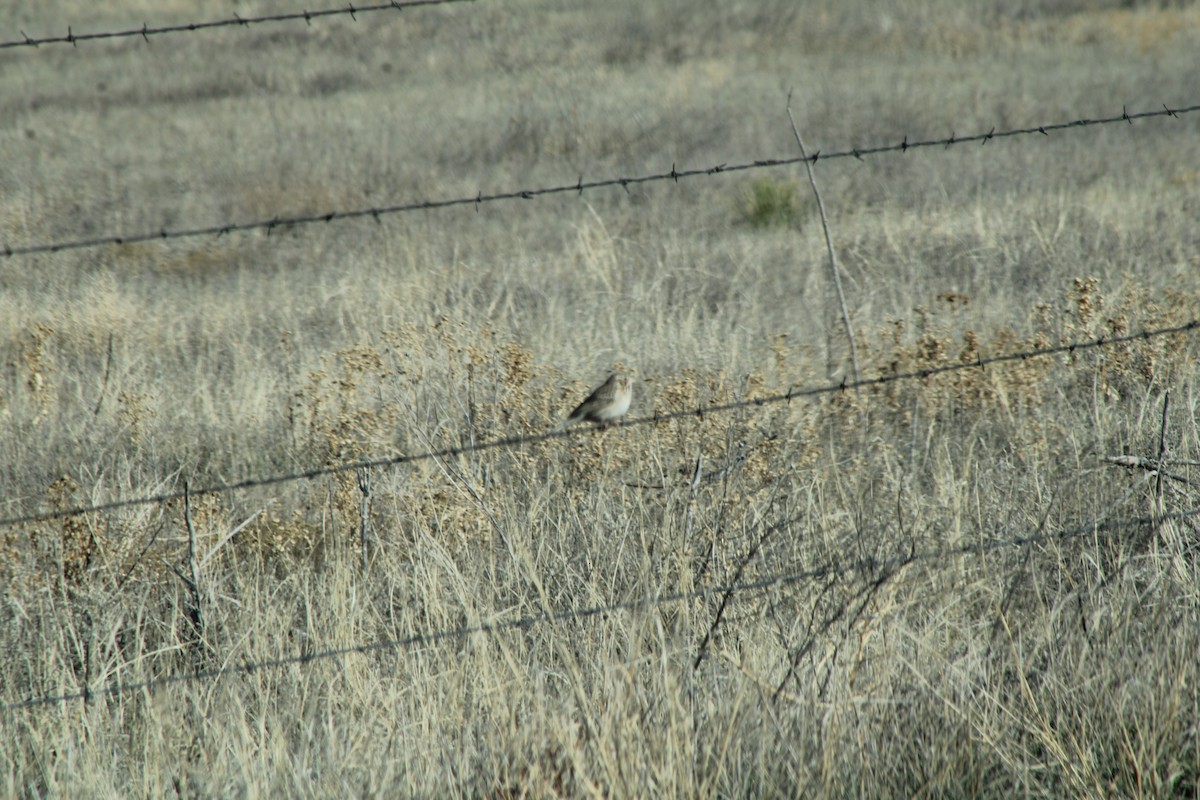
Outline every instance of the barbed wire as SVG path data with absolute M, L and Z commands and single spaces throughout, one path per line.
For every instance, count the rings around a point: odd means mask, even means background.
M 309 25 L 314 19 L 348 15 L 357 21 L 357 14 L 389 10 L 403 10 L 408 8 L 474 1 L 470 0 L 396 0 L 392 2 L 356 6 L 351 3 L 343 7 L 247 17 L 243 17 L 235 14 L 232 18 L 152 27 L 145 23 L 140 28 L 109 32 L 75 33 L 69 25 L 67 35 L 41 38 L 34 38 L 21 31 L 22 39 L 0 41 L 0 50 L 21 47 L 37 47 L 48 44 L 70 44 L 76 47 L 79 42 L 112 39 L 140 37 L 148 43 L 150 36 L 172 33 L 193 32 L 236 26 L 246 27 L 266 23 L 303 20 Z
M 572 184 L 515 190 L 486 194 L 480 190 L 476 195 L 436 200 L 424 200 L 398 204 L 346 210 L 333 210 L 321 213 L 171 230 L 164 227 L 157 231 L 123 235 L 108 235 L 91 238 L 21 246 L 4 245 L 0 250 L 0 256 L 9 257 L 206 236 L 221 236 L 254 230 L 265 230 L 269 236 L 276 228 L 372 217 L 378 222 L 383 216 L 419 211 L 429 211 L 457 207 L 521 199 L 527 200 L 549 195 L 572 193 L 582 194 L 585 190 L 619 186 L 627 190 L 630 186 L 665 181 L 677 182 L 686 179 L 800 164 L 807 160 L 815 164 L 820 160 L 855 159 L 936 147 L 944 148 L 975 142 L 985 145 L 992 140 L 1037 134 L 1049 136 L 1050 132 L 1161 117 L 1177 118 L 1200 110 L 1200 103 L 1172 109 L 1164 104 L 1162 110 L 1128 113 L 1124 106 L 1120 115 L 1094 119 L 1090 118 L 998 131 L 994 127 L 987 132 L 960 137 L 953 133 L 947 138 L 909 142 L 906 135 L 900 143 L 873 147 L 845 149 L 827 153 L 818 151 L 807 157 L 774 158 L 680 170 L 673 164 L 669 172 L 584 181 L 582 175 Z
M 712 595 L 743 595 L 813 580 L 857 572 L 874 573 L 883 570 L 897 570 L 918 562 L 939 562 L 965 555 L 984 554 L 1011 547 L 1022 547 L 1049 541 L 1059 541 L 1166 522 L 1186 520 L 1200 515 L 1199 508 L 1180 512 L 1109 521 L 1092 521 L 1074 528 L 969 544 L 943 550 L 920 552 L 913 549 L 904 555 L 881 559 L 867 558 L 845 563 L 831 562 L 816 568 L 794 572 L 768 574 L 754 579 L 681 592 L 646 596 L 607 604 L 542 612 L 513 620 L 429 631 L 400 638 L 388 638 L 373 642 L 346 646 L 131 682 L 115 682 L 94 690 L 87 688 L 78 692 L 32 697 L 2 706 L 5 712 L 76 701 L 118 696 L 134 692 L 151 691 L 173 684 L 208 680 L 215 681 L 230 676 L 295 665 L 303 665 L 344 656 L 391 650 L 403 650 L 478 634 L 495 635 L 509 630 L 526 629 L 542 623 L 590 619 L 607 613 L 638 610 L 703 598 Z M 767 530 L 780 530 L 801 521 L 804 517 L 794 517 L 772 526 Z
M 44 512 L 0 518 L 0 528 L 96 513 L 103 513 L 131 507 L 160 504 L 185 498 L 239 491 L 333 475 L 363 469 L 386 468 L 428 460 L 453 458 L 490 450 L 512 448 L 570 436 L 594 435 L 599 428 L 570 428 L 538 434 L 508 437 L 473 444 L 314 468 L 308 470 L 203 487 L 161 493 L 154 495 Z M 799 389 L 789 388 L 787 392 L 635 418 L 623 422 L 621 427 L 662 424 L 677 419 L 702 418 L 706 415 L 764 406 L 823 395 L 881 386 L 902 381 L 923 379 L 968 369 L 981 369 L 990 365 L 1072 353 L 1164 336 L 1191 333 L 1200 330 L 1200 318 L 1185 323 L 1122 335 L 1070 342 L 1047 347 L 977 358 L 971 361 L 948 364 L 870 378 Z

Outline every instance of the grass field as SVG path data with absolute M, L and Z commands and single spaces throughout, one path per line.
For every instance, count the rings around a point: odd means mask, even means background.
M 1200 797 L 1200 371 L 1196 330 L 722 411 L 371 469 L 367 503 L 355 472 L 0 527 L 0 795 L 22 797 L 583 797 Z M 810 153 L 970 134 L 1198 104 L 1200 9 L 1195 3 L 1019 0 L 750 2 L 485 0 L 441 7 L 0 52 L 0 249 L 477 195 L 798 155 L 786 99 Z M 7 518 L 547 432 L 614 366 L 635 372 L 633 418 L 752 400 L 854 379 L 815 199 L 800 165 L 363 219 L 0 258 L 0 517 Z M 1200 320 L 1200 113 L 1168 117 L 816 164 L 863 378 L 874 379 Z M 57 1 L 0 8 L 2 40 L 301 10 L 298 4 Z M 85 692 L 90 696 L 25 707 L 23 700 Z M 220 678 L 153 680 L 224 669 Z

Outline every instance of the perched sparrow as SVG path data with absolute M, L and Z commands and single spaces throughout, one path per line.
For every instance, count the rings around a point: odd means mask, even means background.
M 561 430 L 577 422 L 588 421 L 607 427 L 626 414 L 629 409 L 632 397 L 632 381 L 628 376 L 618 373 L 611 373 L 605 382 L 593 391 L 569 416 L 556 430 Z

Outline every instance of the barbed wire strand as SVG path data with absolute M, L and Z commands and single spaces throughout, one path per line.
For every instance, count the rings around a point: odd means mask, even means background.
M 1158 525 L 1165 521 L 1182 521 L 1200 515 L 1200 508 L 1181 512 L 1102 522 L 1094 521 L 1074 528 L 964 545 L 955 548 L 920 553 L 913 551 L 901 556 L 881 559 L 862 559 L 847 563 L 831 562 L 819 567 L 795 572 L 770 574 L 751 580 L 681 592 L 647 596 L 603 605 L 543 612 L 508 621 L 482 623 L 419 633 L 408 636 L 269 659 L 130 682 L 115 682 L 97 689 L 85 689 L 78 692 L 32 697 L 2 706 L 5 712 L 103 697 L 114 697 L 140 691 L 152 691 L 172 684 L 207 680 L 216 681 L 228 676 L 314 662 L 351 655 L 390 650 L 402 650 L 478 634 L 495 635 L 509 630 L 530 628 L 541 623 L 588 619 L 611 612 L 638 610 L 724 594 L 744 594 L 777 588 L 815 579 L 888 569 L 899 569 L 918 562 L 939 562 L 965 555 L 984 554 L 1010 547 L 1022 547 L 1049 541 L 1060 541 L 1130 528 Z M 781 529 L 801 521 L 804 517 L 794 517 L 771 527 Z
M 881 386 L 902 381 L 923 379 L 968 369 L 981 369 L 990 365 L 1077 352 L 1171 335 L 1190 334 L 1200 329 L 1200 318 L 1186 323 L 1122 335 L 1072 342 L 1030 350 L 977 358 L 971 361 L 948 364 L 877 377 L 799 389 L 753 398 L 634 418 L 623 422 L 621 427 L 662 424 L 670 421 L 780 403 L 823 395 Z M 595 435 L 599 428 L 577 428 L 538 434 L 508 437 L 473 444 L 314 468 L 308 470 L 188 489 L 186 494 L 193 497 L 237 491 L 327 476 L 362 469 L 386 468 L 428 460 L 452 458 L 490 450 L 512 448 L 570 436 Z M 0 528 L 173 501 L 184 497 L 185 491 L 179 490 L 141 497 L 44 512 L 0 518 Z
M 246 27 L 259 24 L 303 20 L 309 25 L 315 19 L 347 15 L 356 20 L 358 14 L 465 2 L 474 2 L 474 0 L 397 0 L 393 2 L 356 6 L 350 3 L 342 7 L 248 17 L 237 16 L 225 19 L 150 27 L 144 22 L 141 28 L 107 32 L 75 33 L 69 25 L 67 35 L 41 38 L 34 38 L 21 31 L 22 39 L 0 41 L 0 50 L 21 47 L 38 47 L 49 44 L 70 44 L 76 47 L 79 42 L 139 37 L 149 43 L 149 36 L 185 32 L 196 32 L 227 27 Z
M 827 153 L 818 151 L 809 156 L 763 159 L 740 163 L 680 170 L 673 164 L 669 172 L 585 181 L 581 175 L 575 184 L 516 190 L 437 200 L 424 200 L 392 205 L 284 217 L 173 230 L 164 227 L 157 231 L 125 235 L 109 235 L 91 238 L 21 246 L 4 245 L 0 250 L 0 256 L 9 257 L 206 236 L 221 236 L 255 230 L 266 230 L 268 236 L 277 228 L 371 217 L 378 221 L 384 216 L 419 211 L 429 211 L 456 207 L 522 199 L 527 200 L 549 195 L 575 193 L 582 195 L 583 191 L 618 186 L 627 189 L 631 186 L 663 181 L 678 181 L 691 178 L 794 165 L 805 161 L 832 160 L 850 158 L 862 160 L 866 157 L 937 147 L 943 148 L 975 142 L 986 144 L 995 139 L 1041 134 L 1047 136 L 1050 132 L 1161 117 L 1177 118 L 1200 110 L 1200 103 L 1173 109 L 1164 104 L 1163 110 L 1128 113 L 1123 107 L 1121 115 L 1094 119 L 1085 119 L 998 131 L 994 127 L 988 132 L 959 137 L 953 133 L 947 138 L 909 142 L 906 135 L 900 143 L 866 148 L 853 148 Z

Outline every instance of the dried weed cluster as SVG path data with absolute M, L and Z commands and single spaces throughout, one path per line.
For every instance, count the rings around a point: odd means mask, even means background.
M 621 485 L 659 500 L 693 485 L 697 460 L 705 479 L 696 483 L 699 498 L 719 493 L 723 526 L 751 525 L 761 512 L 750 500 L 781 485 L 781 476 L 818 468 L 832 440 L 840 450 L 871 442 L 877 458 L 911 447 L 896 431 L 966 424 L 1003 432 L 1006 447 L 1032 459 L 1059 459 L 1068 421 L 1056 413 L 1063 398 L 1093 390 L 1116 404 L 1187 377 L 1194 345 L 1186 333 L 1102 347 L 1060 357 L 1034 358 L 879 384 L 820 397 L 759 406 L 752 401 L 794 388 L 821 384 L 811 351 L 777 335 L 766 343 L 773 355 L 769 369 L 738 376 L 686 367 L 674 375 L 644 375 L 637 385 L 633 418 L 670 417 L 649 424 L 381 468 L 371 526 L 392 533 L 391 545 L 415 540 L 414 531 L 430 531 L 465 549 L 492 544 L 496 527 L 487 510 L 495 503 L 530 502 L 537 490 L 553 492 L 556 503 L 575 507 L 603 485 Z M 386 331 L 321 359 L 286 397 L 292 459 L 303 468 L 331 467 L 391 455 L 418 454 L 544 434 L 589 384 L 543 364 L 524 345 L 444 316 L 425 333 L 413 327 Z M 863 341 L 864 376 L 884 378 L 976 362 L 983 358 L 1187 322 L 1200 306 L 1198 297 L 1175 290 L 1160 298 L 1132 283 L 1108 305 L 1096 278 L 1075 279 L 1059 304 L 1033 308 L 1023 336 L 1010 327 L 982 336 L 959 322 L 970 297 L 945 291 L 932 307 L 918 307 L 912 320 L 894 320 Z M 127 542 L 151 514 L 162 527 L 180 511 L 173 501 L 164 514 L 140 509 L 113 515 L 76 515 L 5 533 L 10 549 L 4 576 L 15 587 L 74 585 L 86 574 L 111 585 L 144 568 L 155 579 L 163 573 L 145 551 L 133 553 Z M 309 560 L 360 525 L 362 491 L 352 469 L 282 491 L 286 502 L 269 504 L 230 546 L 262 559 Z M 11 364 L 39 417 L 54 402 L 60 378 L 52 368 L 53 329 L 39 323 L 19 341 L 20 362 Z M 235 495 L 206 495 L 196 508 L 200 529 L 213 536 L 236 525 L 248 506 Z M 75 479 L 61 475 L 45 487 L 47 509 L 64 510 L 90 502 Z M 137 447 L 147 411 L 137 395 L 121 391 L 117 410 L 130 445 Z M 740 403 L 744 407 L 710 414 L 705 408 Z M 164 538 L 154 548 L 167 556 L 174 540 Z M 22 552 L 17 543 L 27 534 L 35 547 Z

